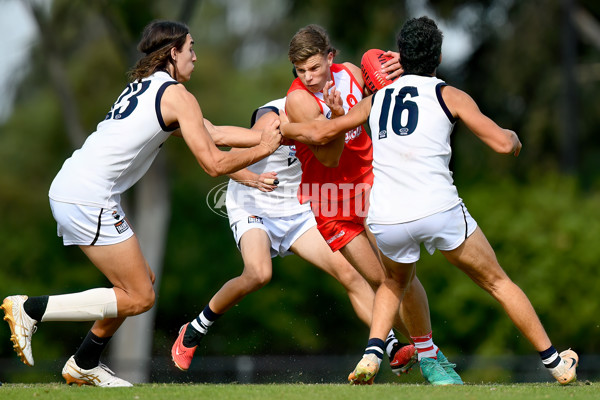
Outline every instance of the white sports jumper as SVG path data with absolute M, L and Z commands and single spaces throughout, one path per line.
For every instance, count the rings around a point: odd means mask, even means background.
M 443 100 L 441 90 L 445 82 L 433 76 L 402 75 L 398 80 L 376 93 L 373 97 L 369 122 L 372 134 L 374 181 L 370 196 L 370 205 L 367 221 L 377 239 L 377 243 L 385 255 L 398 262 L 413 262 L 419 259 L 418 249 L 420 243 L 424 243 L 427 250 L 431 253 L 436 249 L 451 250 L 459 246 L 476 228 L 476 223 L 469 214 L 458 195 L 449 166 L 451 155 L 450 137 L 455 121 Z
M 162 145 L 177 127 L 166 127 L 162 118 L 160 103 L 165 89 L 170 85 L 179 83 L 162 71 L 141 80 L 130 83 L 121 94 L 103 121 L 98 124 L 96 131 L 89 136 L 81 148 L 77 150 L 64 163 L 51 185 L 49 192 L 50 202 L 54 216 L 58 224 L 58 235 L 63 237 L 65 245 L 104 245 L 122 242 L 133 234 L 125 219 L 125 215 L 119 204 L 121 195 L 138 181 L 148 170 L 158 153 Z
M 300 163 L 296 157 L 295 147 L 282 145 L 271 155 L 251 165 L 247 169 L 259 175 L 263 173 L 272 171 L 277 173 L 277 178 L 279 182 L 277 189 L 271 192 L 262 192 L 255 188 L 244 185 L 233 180 L 229 181 L 227 192 L 226 203 L 230 223 L 234 223 L 240 220 L 245 214 L 249 213 L 267 217 L 279 217 L 297 214 L 310 209 L 308 204 L 300 204 L 297 197 L 298 188 L 300 184 L 302 171 Z M 259 119 L 264 113 L 272 111 L 278 113 L 285 108 L 285 97 L 268 103 L 256 110 L 253 119 Z
M 450 137 L 455 121 L 442 100 L 440 90 L 445 83 L 440 79 L 415 75 L 403 75 L 396 81 L 373 95 L 369 124 L 372 132 L 373 150 L 374 183 L 371 193 L 368 223 L 391 224 L 411 221 L 450 209 L 461 202 L 457 190 L 453 183 L 452 174 L 449 168 L 451 154 Z
M 52 183 L 48 196 L 56 201 L 107 208 L 115 207 L 120 201 L 120 195 L 132 186 L 146 173 L 159 151 L 162 145 L 175 129 L 165 126 L 160 110 L 160 101 L 167 86 L 178 83 L 165 72 L 157 72 L 147 78 L 129 84 L 119 97 L 104 120 L 98 124 L 96 131 L 91 134 L 80 149 L 75 151 L 71 157 L 67 159 Z
M 231 179 L 228 185 L 226 200 L 226 206 L 230 223 L 237 245 L 244 233 L 251 229 L 263 229 L 268 235 L 271 242 L 271 257 L 289 255 L 289 248 L 303 233 L 316 224 L 309 204 L 300 204 L 297 197 L 298 188 L 300 184 L 302 171 L 300 163 L 295 154 L 295 147 L 282 145 L 271 155 L 248 167 L 249 170 L 259 175 L 266 172 L 276 172 L 279 183 L 276 189 L 270 192 L 263 192 L 255 188 L 244 185 Z M 285 108 L 286 98 L 272 101 L 257 109 L 252 118 L 252 125 L 264 114 L 271 111 L 277 113 Z

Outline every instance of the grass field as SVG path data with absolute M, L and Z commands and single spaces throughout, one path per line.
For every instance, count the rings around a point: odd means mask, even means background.
M 101 400 L 124 399 L 130 400 L 163 399 L 172 399 L 183 400 L 190 399 L 231 400 L 274 399 L 279 400 L 286 399 L 310 400 L 315 399 L 338 400 L 344 399 L 363 400 L 402 399 L 448 400 L 483 399 L 487 400 L 502 399 L 600 399 L 600 382 L 585 381 L 562 387 L 556 383 L 484 384 L 444 387 L 436 387 L 419 384 L 378 384 L 371 386 L 354 386 L 339 384 L 266 384 L 262 385 L 224 384 L 141 384 L 131 388 L 118 388 L 106 389 L 91 387 L 71 387 L 64 384 L 5 384 L 0 387 L 0 399 L 20 400 L 29 399 L 67 400 L 72 399 Z

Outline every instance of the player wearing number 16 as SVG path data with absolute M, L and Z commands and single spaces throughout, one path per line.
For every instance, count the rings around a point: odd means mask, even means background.
M 370 381 L 378 372 L 378 348 L 392 325 L 394 314 L 414 276 L 421 242 L 431 254 L 437 249 L 450 261 L 499 302 L 515 325 L 538 352 L 544 365 L 555 379 L 563 385 L 576 379 L 577 354 L 569 349 L 558 355 L 527 296 L 507 275 L 497 261 L 494 251 L 459 197 L 449 167 L 451 153 L 450 136 L 456 121 L 460 120 L 489 147 L 499 153 L 519 155 L 521 144 L 515 132 L 502 128 L 482 113 L 469 95 L 435 77 L 436 70 L 441 60 L 442 33 L 431 19 L 423 17 L 407 21 L 398 35 L 398 45 L 404 73 L 398 80 L 358 104 L 345 115 L 330 121 L 301 124 L 282 124 L 281 131 L 316 129 L 321 136 L 335 135 L 368 121 L 372 131 L 374 182 L 371 192 L 367 223 L 376 238 L 387 271 L 386 279 L 376 292 L 370 338 L 363 357 L 349 377 L 354 381 Z M 423 369 L 422 346 L 415 342 Z M 411 320 L 406 320 L 407 328 L 411 330 Z
M 16 295 L 5 298 L 1 308 L 10 327 L 15 350 L 25 364 L 34 366 L 31 338 L 39 322 L 54 321 L 96 321 L 81 345 L 64 366 L 62 374 L 68 383 L 102 386 L 132 386 L 99 362 L 102 351 L 126 317 L 142 313 L 153 307 L 155 296 L 153 287 L 154 275 L 140 249 L 137 237 L 130 226 L 120 205 L 121 195 L 145 174 L 165 141 L 172 135 L 181 136 L 203 169 L 212 176 L 232 173 L 269 155 L 279 147 L 281 137 L 277 128 L 278 121 L 257 134 L 251 131 L 220 138 L 217 144 L 242 147 L 254 146 L 232 154 L 218 149 L 206 129 L 198 102 L 181 84 L 190 79 L 196 58 L 193 48 L 193 40 L 186 25 L 168 21 L 155 21 L 147 26 L 138 47 L 145 55 L 130 72 L 131 80 L 97 128 L 64 164 L 52 183 L 49 193 L 51 208 L 65 245 L 77 245 L 112 284 L 112 288 L 97 288 L 78 293 L 31 297 Z

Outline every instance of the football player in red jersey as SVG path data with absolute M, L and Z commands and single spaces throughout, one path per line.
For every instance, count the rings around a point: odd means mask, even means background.
M 298 194 L 301 203 L 310 202 L 317 221 L 317 227 L 333 251 L 339 250 L 375 289 L 385 280 L 385 275 L 374 240 L 364 225 L 368 206 L 367 201 L 370 188 L 373 182 L 372 161 L 372 143 L 365 129 L 361 126 L 326 142 L 305 132 L 288 138 L 296 141 L 296 154 L 302 165 L 302 180 Z M 286 112 L 291 122 L 303 122 L 336 118 L 344 114 L 361 100 L 366 91 L 360 68 L 350 63 L 337 64 L 333 62 L 336 53 L 325 30 L 317 25 L 308 25 L 297 32 L 291 40 L 288 55 L 296 70 L 298 76 L 291 85 L 287 95 Z M 406 336 L 418 341 L 431 334 L 431 327 L 427 297 L 424 288 L 416 277 L 412 282 L 402 303 L 394 325 Z M 463 384 L 451 363 L 442 363 L 436 374 L 424 377 L 432 384 Z M 402 354 L 395 345 L 396 341 L 391 332 L 384 346 L 390 358 L 392 367 L 397 372 L 401 368 L 394 356 Z M 332 82 L 337 87 L 336 105 L 332 110 L 323 97 L 323 91 L 329 88 Z M 418 331 L 408 332 L 403 323 L 403 318 L 411 318 L 411 325 L 419 327 Z M 392 62 L 396 71 L 387 78 L 393 78 L 402 72 L 397 57 Z M 436 345 L 428 338 L 433 356 L 439 351 Z

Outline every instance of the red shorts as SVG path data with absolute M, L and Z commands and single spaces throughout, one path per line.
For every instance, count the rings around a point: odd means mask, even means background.
M 317 228 L 333 252 L 340 249 L 365 230 L 364 223 L 366 216 L 368 194 L 364 194 L 345 200 L 336 202 L 322 203 L 310 203 L 317 222 Z
M 328 244 L 332 251 L 336 251 L 342 248 L 358 235 L 365 230 L 364 225 L 351 221 L 337 221 L 333 220 L 322 223 L 318 223 L 317 228 Z

